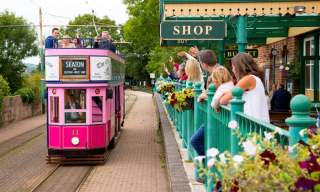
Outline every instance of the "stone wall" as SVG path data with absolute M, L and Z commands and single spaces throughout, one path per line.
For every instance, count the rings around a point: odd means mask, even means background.
M 41 103 L 29 104 L 24 104 L 22 101 L 20 96 L 9 96 L 4 98 L 3 103 L 3 109 L 0 118 L 0 123 L 2 126 L 6 125 L 15 121 L 18 121 L 23 119 L 41 114 Z

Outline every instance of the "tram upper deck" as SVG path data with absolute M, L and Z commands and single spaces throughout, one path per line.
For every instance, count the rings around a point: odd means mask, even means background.
M 45 79 L 47 83 L 68 83 L 77 81 L 80 82 L 99 82 L 120 81 L 124 81 L 124 60 L 118 55 L 109 50 L 102 49 L 98 49 L 60 48 L 56 48 L 52 49 L 45 49 Z

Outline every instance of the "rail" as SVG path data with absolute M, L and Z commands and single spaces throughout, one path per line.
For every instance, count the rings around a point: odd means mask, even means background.
M 197 155 L 191 146 L 190 141 L 191 137 L 201 125 L 205 125 L 205 151 L 211 148 L 216 148 L 220 151 L 228 151 L 235 155 L 243 150 L 239 145 L 238 139 L 232 132 L 229 126 L 230 121 L 235 121 L 242 135 L 247 136 L 248 134 L 253 132 L 258 134 L 262 137 L 264 137 L 266 133 L 275 131 L 279 133 L 276 137 L 281 146 L 291 146 L 303 139 L 299 134 L 300 131 L 315 124 L 315 119 L 310 117 L 311 102 L 305 95 L 298 95 L 293 98 L 290 105 L 291 106 L 292 116 L 286 119 L 286 124 L 289 128 L 289 131 L 274 125 L 249 116 L 243 113 L 243 108 L 244 102 L 242 99 L 243 90 L 237 87 L 232 90 L 233 99 L 231 101 L 229 106 L 221 106 L 219 113 L 215 111 L 210 106 L 215 90 L 214 85 L 210 85 L 208 89 L 208 99 L 199 103 L 197 100 L 202 91 L 200 83 L 193 85 L 192 82 L 188 82 L 186 87 L 186 81 L 166 81 L 166 83 L 171 83 L 175 86 L 175 90 L 182 90 L 187 87 L 193 89 L 195 93 L 193 109 L 185 110 L 181 112 L 177 111 L 169 104 L 164 102 L 169 117 L 183 141 L 183 147 L 187 149 L 188 153 L 188 160 L 192 160 Z M 213 185 L 213 181 L 207 180 L 206 182 L 207 191 L 212 191 Z M 164 101 L 167 97 L 166 93 L 162 93 L 161 97 Z M 195 177 L 199 177 L 198 170 L 195 169 Z M 158 85 L 160 84 L 156 84 L 156 90 Z

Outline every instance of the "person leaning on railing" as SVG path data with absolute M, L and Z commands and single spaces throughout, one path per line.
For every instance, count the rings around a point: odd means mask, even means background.
M 217 65 L 217 60 L 215 54 L 210 50 L 203 50 L 198 53 L 198 55 L 199 61 L 202 68 L 204 70 L 211 74 L 213 72 Z M 191 138 L 191 144 L 198 154 L 199 155 L 205 155 L 204 144 L 204 134 L 205 124 L 202 124 L 196 131 L 192 137 Z M 203 90 L 202 94 L 198 97 L 198 102 L 202 102 L 203 100 L 207 98 L 206 90 Z M 203 87 L 208 87 L 209 82 L 211 82 L 211 78 L 208 78 L 207 84 L 208 85 Z M 188 59 L 191 60 L 193 59 Z
M 245 101 L 244 106 L 244 114 L 251 116 L 266 122 L 270 122 L 267 101 L 265 95 L 264 86 L 260 78 L 262 75 L 258 66 L 254 61 L 251 55 L 247 53 L 239 53 L 231 59 L 232 66 L 232 70 L 238 82 L 237 82 L 236 86 L 242 88 L 244 92 L 242 99 Z M 232 94 L 229 90 L 220 100 L 220 105 L 227 105 L 232 98 Z

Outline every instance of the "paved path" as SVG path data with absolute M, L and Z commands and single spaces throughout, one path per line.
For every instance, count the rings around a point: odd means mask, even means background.
M 41 115 L 37 116 L 25 119 L 20 121 L 14 122 L 4 127 L 1 127 L 0 130 L 0 143 L 11 139 L 14 137 L 32 130 L 36 128 L 44 125 L 46 121 L 46 115 Z
M 100 192 L 110 191 L 119 192 L 164 192 L 169 191 L 168 186 L 168 182 L 166 173 L 166 169 L 162 167 L 165 162 L 161 162 L 161 157 L 164 157 L 162 145 L 156 142 L 158 141 L 156 132 L 158 127 L 156 110 L 150 93 L 134 92 L 137 96 L 137 100 L 125 121 L 120 140 L 115 149 L 111 152 L 110 156 L 105 165 L 95 167 L 87 179 L 80 188 L 79 192 Z

